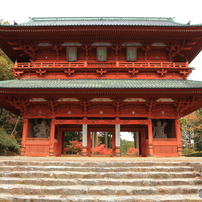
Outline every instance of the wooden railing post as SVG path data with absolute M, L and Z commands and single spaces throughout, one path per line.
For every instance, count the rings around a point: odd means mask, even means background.
M 18 62 L 16 61 L 14 65 L 15 69 L 18 65 Z

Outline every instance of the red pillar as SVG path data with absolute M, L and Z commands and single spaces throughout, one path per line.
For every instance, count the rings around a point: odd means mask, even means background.
M 147 155 L 148 152 L 145 150 L 148 150 L 148 147 L 145 145 L 146 137 L 145 131 L 146 133 L 145 129 L 142 129 L 141 133 L 140 131 L 140 153 L 142 157 L 148 156 Z
M 61 156 L 62 148 L 63 150 L 63 146 L 62 135 L 63 137 L 62 131 L 58 131 L 58 151 L 57 152 L 58 156 Z
M 64 154 L 64 132 L 62 132 L 61 137 L 61 148 L 60 153 L 63 154 Z M 65 146 L 66 146 L 66 145 L 65 144 Z
M 153 140 L 152 125 L 152 120 L 150 119 L 148 119 L 148 142 L 149 146 L 148 144 L 149 148 L 149 156 L 153 156 Z
M 111 142 L 112 140 L 111 144 L 112 142 L 112 157 L 114 157 L 116 153 L 115 142 L 115 131 L 112 131 L 112 137 Z
M 178 156 L 182 156 L 182 147 L 181 136 L 180 127 L 180 123 L 179 119 L 175 119 L 175 128 L 177 143 L 177 148 Z
M 91 154 L 91 136 L 90 131 L 87 131 L 87 149 L 86 153 L 87 151 L 87 156 L 89 156 L 90 158 Z
M 52 119 L 51 122 L 50 137 L 50 145 L 49 152 L 49 156 L 54 156 L 54 146 L 55 132 L 55 119 Z
M 25 155 L 26 147 L 26 141 L 28 134 L 29 119 L 25 118 L 24 117 L 23 130 L 22 136 L 21 147 L 21 155 L 24 156 Z

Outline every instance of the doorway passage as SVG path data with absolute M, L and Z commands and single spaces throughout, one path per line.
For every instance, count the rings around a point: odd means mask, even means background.
M 116 155 L 116 141 L 115 130 L 113 126 L 102 127 L 94 125 L 89 125 L 88 127 L 86 153 L 87 156 L 100 157 L 112 157 Z M 57 127 L 57 133 L 56 131 L 57 137 L 62 142 L 57 146 L 61 148 L 59 156 L 82 156 L 82 141 L 83 143 L 82 127 L 79 125 L 73 127 L 69 125 L 64 125 L 61 127 Z M 143 140 L 146 138 L 141 136 L 145 135 L 141 133 L 140 130 L 136 131 L 134 125 L 129 128 L 122 126 L 121 125 L 120 142 L 120 155 L 130 157 L 136 157 L 144 155 L 142 147 L 144 144 Z

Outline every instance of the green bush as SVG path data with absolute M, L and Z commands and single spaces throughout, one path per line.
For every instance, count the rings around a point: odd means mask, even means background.
M 9 156 L 19 154 L 20 152 L 20 147 L 16 140 L 14 136 L 11 136 L 6 133 L 1 127 L 0 130 L 0 156 L 4 156 L 9 155 Z
M 187 156 L 189 157 L 202 157 L 202 152 L 194 152 L 196 153 L 192 153 Z
M 184 156 L 188 156 L 194 152 L 196 152 L 194 150 L 189 148 L 190 149 L 184 148 L 182 149 L 182 153 Z

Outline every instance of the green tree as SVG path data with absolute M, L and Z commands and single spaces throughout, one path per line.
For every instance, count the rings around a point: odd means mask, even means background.
M 202 151 L 202 108 L 198 110 L 197 111 L 197 115 L 198 121 L 196 126 L 194 138 L 195 148 L 196 151 Z
M 82 133 L 80 132 L 68 131 L 70 132 L 65 132 L 64 135 L 64 147 L 66 147 L 66 145 L 70 145 L 71 143 L 71 141 L 76 141 L 81 142 L 82 140 Z
M 19 154 L 20 150 L 20 147 L 14 136 L 10 135 L 8 135 L 1 127 L 0 129 L 0 155 L 8 155 Z
M 0 48 L 0 80 L 8 80 L 13 79 L 15 78 L 12 73 L 11 74 L 10 68 L 13 67 L 13 63 L 12 62 Z
M 121 154 L 125 154 L 123 155 L 127 154 L 128 149 L 132 147 L 134 148 L 134 142 L 132 141 L 128 141 L 124 139 L 121 139 L 120 142 L 120 146 Z
M 184 117 L 180 120 L 181 125 L 181 129 L 183 148 L 184 146 L 187 150 L 188 151 L 190 149 L 198 151 L 202 151 L 202 109 L 199 109 Z
M 19 142 L 21 141 L 22 125 L 22 118 L 17 115 L 10 112 L 5 109 L 0 107 L 0 125 L 1 133 L 5 135 L 3 135 L 4 139 L 6 138 L 5 134 L 7 134 L 7 141 L 13 141 L 14 140 L 10 138 L 11 135 L 14 139 L 15 136 Z M 13 79 L 15 78 L 10 71 L 10 69 L 13 65 L 12 61 L 8 58 L 4 52 L 0 49 L 0 80 L 8 80 Z M 7 150 L 11 149 L 11 152 L 15 152 L 14 151 L 12 148 L 5 145 L 5 148 L 1 144 L 1 148 L 7 149 Z M 3 150 L 0 150 L 0 155 L 4 155 L 4 154 Z M 5 143 L 6 141 L 2 141 L 2 144 Z

